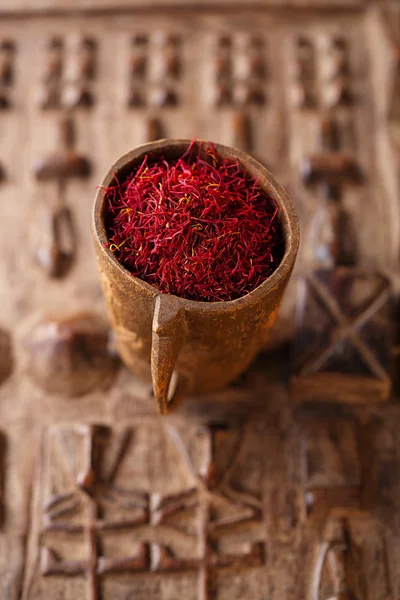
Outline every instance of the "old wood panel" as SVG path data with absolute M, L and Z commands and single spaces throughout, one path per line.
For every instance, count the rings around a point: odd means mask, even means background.
M 0 200 L 1 204 L 0 319 L 0 598 L 129 599 L 216 599 L 325 600 L 333 598 L 400 599 L 400 463 L 398 433 L 400 422 L 394 363 L 398 338 L 396 314 L 391 309 L 398 290 L 398 174 L 396 170 L 396 49 L 399 45 L 395 3 L 377 2 L 272 2 L 232 3 L 194 3 L 169 11 L 170 1 L 149 2 L 54 2 L 2 2 L 0 29 Z M 114 355 L 107 328 L 90 235 L 92 198 L 96 186 L 114 158 L 137 144 L 162 136 L 206 138 L 242 147 L 266 163 L 292 194 L 301 219 L 303 247 L 270 346 L 243 377 L 222 394 L 188 399 L 176 416 L 158 418 L 150 389 L 133 378 Z M 297 363 L 306 359 L 310 327 L 335 345 L 346 377 L 337 372 L 338 393 L 320 388 L 298 402 L 289 385 Z M 335 283 L 323 297 L 315 297 L 306 319 L 294 324 L 299 276 L 310 282 L 319 272 Z M 340 336 L 355 343 L 377 381 L 357 383 L 353 376 L 359 364 L 352 353 L 340 352 Z M 367 286 L 343 285 L 343 273 L 363 275 Z M 385 302 L 377 306 L 371 285 L 384 281 Z

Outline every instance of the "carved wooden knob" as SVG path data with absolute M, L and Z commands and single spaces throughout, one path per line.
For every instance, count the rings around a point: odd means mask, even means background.
M 34 325 L 23 340 L 23 344 L 25 355 L 25 368 L 30 377 L 43 389 L 52 394 L 67 396 L 79 396 L 98 388 L 104 387 L 110 384 L 117 370 L 118 360 L 109 347 L 109 329 L 103 320 L 93 314 L 82 313 L 68 318 L 56 318 L 48 317 L 44 318 Z

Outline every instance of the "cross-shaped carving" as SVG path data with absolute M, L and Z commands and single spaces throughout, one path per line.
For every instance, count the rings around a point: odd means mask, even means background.
M 321 152 L 304 158 L 300 165 L 300 171 L 304 182 L 308 184 L 322 184 L 326 183 L 335 184 L 348 182 L 353 183 L 360 183 L 362 180 L 361 172 L 354 157 L 347 153 L 342 151 L 341 134 L 337 120 L 329 114 L 321 118 L 319 132 Z
M 349 181 L 353 183 L 359 183 L 362 179 L 357 163 L 351 155 L 340 152 L 330 152 L 332 153 L 315 154 L 305 158 L 301 163 L 300 167 L 303 180 L 307 183 L 317 183 L 323 181 L 333 182 L 342 181 Z
M 337 107 L 350 101 L 349 80 L 349 42 L 345 35 L 327 33 L 319 38 L 310 32 L 297 37 L 295 47 L 296 51 L 295 88 L 295 102 L 299 109 L 318 110 L 319 121 L 318 140 L 319 148 L 311 154 L 304 156 L 299 162 L 300 176 L 305 185 L 313 188 L 320 201 L 311 224 L 311 249 L 313 266 L 328 268 L 341 265 L 354 265 L 357 261 L 357 236 L 351 217 L 345 208 L 343 201 L 345 186 L 349 184 L 360 184 L 363 180 L 359 163 L 343 142 L 349 138 L 343 118 L 343 110 L 336 112 Z
M 391 338 L 390 325 L 391 321 L 390 286 L 386 278 L 378 273 L 365 273 L 356 269 L 338 268 L 334 270 L 314 271 L 304 278 L 299 292 L 298 313 L 298 327 L 294 350 L 296 376 L 292 379 L 292 389 L 296 400 L 326 400 L 348 402 L 363 402 L 367 400 L 386 400 L 391 391 L 390 364 Z
M 76 142 L 76 130 L 74 121 L 71 115 L 65 114 L 59 121 L 57 125 L 59 141 L 57 151 L 47 156 L 39 158 L 34 165 L 34 169 L 35 175 L 38 181 L 52 181 L 65 184 L 70 178 L 86 178 L 90 173 L 90 163 L 86 157 L 76 152 L 75 148 Z
M 129 556 L 112 558 L 100 555 L 100 542 L 103 531 L 131 530 L 149 521 L 149 499 L 146 493 L 127 490 L 115 487 L 113 483 L 119 467 L 129 446 L 132 434 L 130 429 L 125 430 L 119 441 L 114 460 L 106 475 L 101 475 L 99 467 L 101 463 L 102 453 L 101 449 L 102 439 L 107 432 L 105 428 L 95 425 L 85 425 L 78 428 L 83 440 L 83 468 L 72 481 L 73 491 L 50 498 L 45 507 L 45 522 L 43 532 L 45 543 L 41 550 L 41 571 L 43 575 L 66 575 L 73 576 L 84 575 L 87 581 L 88 600 L 101 600 L 100 583 L 102 575 L 113 572 L 124 572 L 128 573 L 148 570 L 150 566 L 149 547 L 148 543 L 140 543 L 138 553 Z M 47 539 L 56 533 L 71 536 L 83 536 L 86 552 L 86 558 L 82 560 L 64 560 L 51 548 Z M 102 507 L 104 503 L 112 506 L 114 510 L 123 509 L 133 515 L 122 519 L 105 519 L 102 515 Z M 78 514 L 83 514 L 83 522 L 72 520 Z
M 340 178 L 322 178 L 318 182 L 318 194 L 321 201 L 320 206 L 316 212 L 311 225 L 311 246 L 314 260 L 322 268 L 344 265 L 355 265 L 357 257 L 357 238 L 351 217 L 343 207 L 342 196 L 342 186 Z M 341 147 L 341 131 L 337 120 L 330 116 L 325 116 L 320 123 L 320 145 L 326 156 L 339 155 Z
M 180 494 L 157 498 L 153 510 L 153 518 L 158 523 L 168 523 L 171 516 L 197 509 L 197 534 L 199 546 L 199 558 L 179 559 L 169 547 L 159 547 L 157 570 L 199 570 L 199 600 L 210 600 L 213 596 L 212 582 L 214 573 L 221 568 L 230 567 L 248 567 L 262 565 L 264 560 L 264 542 L 249 542 L 247 552 L 240 554 L 221 553 L 218 548 L 218 537 L 224 530 L 231 530 L 246 523 L 261 521 L 262 504 L 250 494 L 234 491 L 228 483 L 239 457 L 243 438 L 243 431 L 236 429 L 236 440 L 231 449 L 228 460 L 222 468 L 216 461 L 218 438 L 233 434 L 232 430 L 221 424 L 212 424 L 201 428 L 198 432 L 205 440 L 205 459 L 197 468 L 181 437 L 175 428 L 169 426 L 168 431 L 183 461 L 196 483 L 196 487 Z M 223 500 L 240 512 L 224 517 L 213 517 L 214 503 Z
M 320 150 L 302 159 L 299 166 L 302 179 L 305 184 L 314 188 L 322 201 L 313 219 L 311 231 L 313 259 L 322 267 L 331 267 L 341 265 L 352 265 L 356 264 L 357 246 L 357 239 L 351 218 L 344 208 L 342 200 L 344 185 L 349 184 L 359 184 L 364 180 L 356 158 L 343 147 L 343 121 L 339 122 L 332 107 L 325 107 L 321 114 L 318 133 Z M 313 42 L 307 38 L 300 38 L 298 42 L 299 58 L 299 71 L 304 89 L 304 101 L 302 105 L 311 107 L 317 96 L 323 95 L 326 85 L 322 86 L 319 94 L 315 94 L 315 87 L 317 83 L 315 50 Z M 331 66 L 333 80 L 347 69 L 347 43 L 341 39 L 330 39 L 323 51 L 328 62 L 320 62 Z
M 57 191 L 55 206 L 49 207 L 46 216 L 46 220 L 39 247 L 36 254 L 38 264 L 47 272 L 50 277 L 62 277 L 67 273 L 73 262 L 76 250 L 76 239 L 73 218 L 71 211 L 65 204 L 65 198 L 68 180 L 72 178 L 86 178 L 90 172 L 90 165 L 86 157 L 76 152 L 75 147 L 76 135 L 73 118 L 67 115 L 62 118 L 59 123 L 59 150 L 38 160 L 33 167 L 37 180 L 55 182 Z
M 169 431 L 186 465 L 195 478 L 197 486 L 174 494 L 165 495 L 153 494 L 150 498 L 146 493 L 123 488 L 115 482 L 131 446 L 132 431 L 128 428 L 116 437 L 109 438 L 109 428 L 94 425 L 55 428 L 50 436 L 52 452 L 47 454 L 48 468 L 52 465 L 52 476 L 44 481 L 46 489 L 53 493 L 44 506 L 44 524 L 40 537 L 41 548 L 40 561 L 42 574 L 46 576 L 84 576 L 87 582 L 87 597 L 91 600 L 101 599 L 102 577 L 108 573 L 132 573 L 145 571 L 169 573 L 194 571 L 199 573 L 199 599 L 206 600 L 213 598 L 212 581 L 215 572 L 226 568 L 247 568 L 264 564 L 264 543 L 250 539 L 241 553 L 220 552 L 219 545 L 223 532 L 261 521 L 262 504 L 250 494 L 233 491 L 228 482 L 239 457 L 242 444 L 242 432 L 212 425 L 201 429 L 194 437 L 194 454 L 186 450 L 182 440 L 175 430 Z M 164 533 L 176 529 L 198 543 L 198 550 L 195 557 L 181 557 L 169 543 L 155 541 L 153 535 L 135 546 L 139 548 L 130 555 L 119 557 L 110 556 L 103 552 L 104 536 L 125 531 L 129 533 L 142 525 L 163 529 Z M 73 542 L 83 540 L 85 555 L 78 559 L 65 559 L 65 547 Z M 220 462 L 221 438 L 228 438 L 228 452 Z M 202 448 L 204 459 L 199 465 L 194 459 Z M 187 531 L 187 523 L 193 523 L 193 531 Z M 106 452 L 110 445 L 112 441 L 112 453 Z M 220 516 L 221 501 L 224 505 Z M 52 456 L 58 456 L 57 463 Z
M 336 266 L 356 266 L 358 254 L 358 240 L 355 226 L 352 218 L 342 205 L 341 185 L 325 183 L 320 186 L 320 193 L 321 203 L 312 220 L 310 234 L 310 245 L 313 263 L 320 268 L 332 268 Z

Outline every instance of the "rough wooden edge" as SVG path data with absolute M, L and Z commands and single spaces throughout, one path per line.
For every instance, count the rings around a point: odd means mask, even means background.
M 63 2 L 55 0 L 38 0 L 33 4 L 28 0 L 3 0 L 0 10 L 0 15 L 9 16 L 20 14 L 24 16 L 46 14 L 53 14 L 57 15 L 72 12 L 76 13 L 83 12 L 109 12 L 113 13 L 133 10 L 137 9 L 149 11 L 160 10 L 167 10 L 175 8 L 195 9 L 206 10 L 210 9 L 214 11 L 227 8 L 241 10 L 255 8 L 268 8 L 310 10 L 314 9 L 328 11 L 361 9 L 370 2 L 366 0 L 241 0 L 219 0 L 217 6 L 215 0 L 114 0 L 70 0 L 67 10 Z

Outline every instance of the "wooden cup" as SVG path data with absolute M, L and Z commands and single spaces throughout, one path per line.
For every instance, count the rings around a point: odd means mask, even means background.
M 153 156 L 162 155 L 169 159 L 177 158 L 188 148 L 190 140 L 169 140 L 165 139 L 141 146 L 121 157 L 109 170 L 95 196 L 93 232 L 101 281 L 112 325 L 116 335 L 117 347 L 123 361 L 139 377 L 152 382 L 159 411 L 164 414 L 177 405 L 184 395 L 217 391 L 239 376 L 249 365 L 265 344 L 270 330 L 276 319 L 283 295 L 294 265 L 299 243 L 299 226 L 296 212 L 287 194 L 265 167 L 244 152 L 215 143 L 216 151 L 222 156 L 236 158 L 279 208 L 278 216 L 283 234 L 285 249 L 281 262 L 274 272 L 254 290 L 241 298 L 224 302 L 200 302 L 162 293 L 158 289 L 134 276 L 121 265 L 107 246 L 108 239 L 105 221 L 105 191 L 112 183 L 115 176 L 121 181 L 148 153 Z

